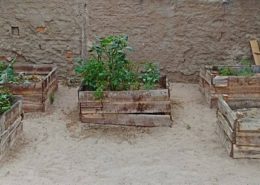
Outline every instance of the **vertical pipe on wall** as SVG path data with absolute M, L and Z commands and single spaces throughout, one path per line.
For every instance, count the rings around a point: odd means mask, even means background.
M 83 58 L 87 58 L 87 25 L 88 27 L 87 23 L 88 17 L 87 2 L 85 2 L 84 4 L 83 2 L 83 7 L 80 9 L 83 9 L 82 16 L 82 25 L 81 30 L 82 28 L 81 34 L 82 32 L 81 39 L 81 57 Z

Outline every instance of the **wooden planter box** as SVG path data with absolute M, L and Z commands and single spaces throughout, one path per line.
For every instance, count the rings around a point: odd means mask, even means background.
M 21 132 L 22 132 L 23 128 L 22 119 L 23 119 L 22 102 L 21 98 L 16 98 L 13 105 L 10 110 L 7 111 L 0 115 L 0 159 L 3 157 L 7 150 L 8 151 L 10 149 L 15 142 Z
M 118 125 L 135 126 L 155 127 L 156 126 L 172 126 L 171 115 L 170 93 L 168 83 L 165 77 L 161 79 L 160 85 L 163 88 L 154 90 L 147 90 L 125 91 L 105 91 L 103 101 L 95 100 L 93 95 L 93 91 L 88 91 L 85 87 L 81 85 L 78 92 L 78 98 L 80 110 L 80 117 L 81 121 L 85 123 Z
M 260 121 L 259 117 L 260 109 L 260 99 L 230 100 L 226 101 L 220 96 L 218 103 L 218 109 L 217 114 L 218 122 L 217 130 L 219 137 L 220 135 L 221 140 L 225 147 L 231 157 L 236 158 L 260 158 Z M 251 108 L 254 108 L 255 113 L 253 116 L 244 110 L 247 110 Z
M 242 68 L 242 66 L 207 66 L 200 69 L 200 91 L 206 96 L 206 100 L 209 104 L 211 108 L 216 107 L 217 103 L 217 99 L 220 94 L 231 99 L 242 99 L 245 97 L 260 98 L 260 66 L 252 66 L 255 75 L 250 77 L 242 76 L 222 76 L 218 75 L 218 70 L 222 67 L 228 67 L 235 70 L 238 70 Z
M 50 104 L 50 96 L 53 96 L 58 87 L 57 72 L 57 68 L 51 65 L 16 65 L 18 66 L 14 66 L 14 68 L 15 72 L 19 73 L 21 72 L 30 75 L 30 74 L 39 75 L 44 75 L 43 81 L 26 83 L 23 84 L 9 83 L 4 84 L 4 86 L 9 87 L 13 95 L 20 96 L 23 98 L 23 108 L 24 112 L 33 112 L 40 111 L 44 112 Z

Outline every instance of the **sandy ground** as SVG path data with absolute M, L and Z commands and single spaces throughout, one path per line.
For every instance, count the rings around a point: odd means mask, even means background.
M 211 184 L 242 185 L 260 185 L 260 160 L 234 160 L 229 157 L 220 143 L 215 132 L 216 121 L 215 110 L 210 110 L 199 93 L 197 85 L 183 84 L 172 84 L 172 93 L 174 124 L 173 128 L 136 128 L 85 126 L 84 130 L 77 120 L 77 93 L 75 88 L 69 89 L 60 85 L 54 105 L 49 112 L 42 114 L 34 114 L 26 115 L 24 122 L 24 132 L 23 137 L 0 165 L 0 185 L 108 185 L 179 185 L 184 184 L 207 185 Z

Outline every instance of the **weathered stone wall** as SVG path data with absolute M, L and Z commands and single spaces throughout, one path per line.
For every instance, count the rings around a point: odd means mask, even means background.
M 248 41 L 252 38 L 260 38 L 260 17 L 258 13 L 260 9 L 260 0 L 233 0 L 231 4 L 225 7 L 221 4 L 221 0 L 125 0 L 79 0 L 75 1 L 63 0 L 48 0 L 44 1 L 34 0 L 1 0 L 0 5 L 0 57 L 8 53 L 19 54 L 21 60 L 36 63 L 55 63 L 60 67 L 62 76 L 66 76 L 65 71 L 70 71 L 72 67 L 71 60 L 76 57 L 85 55 L 86 43 L 91 44 L 96 36 L 102 36 L 120 33 L 129 34 L 130 44 L 136 49 L 129 57 L 136 61 L 151 61 L 159 63 L 162 71 L 175 81 L 195 81 L 200 66 L 206 64 L 229 64 L 236 63 L 242 56 L 251 56 Z M 16 33 L 19 26 L 19 35 Z
M 132 46 L 136 49 L 131 58 L 138 61 L 146 60 L 160 63 L 162 70 L 171 78 L 179 81 L 186 80 L 194 81 L 200 66 L 206 64 L 230 64 L 234 63 L 243 56 L 250 56 L 249 39 L 260 37 L 260 17 L 258 13 L 260 10 L 260 1 L 254 0 L 233 0 L 230 5 L 224 8 L 220 1 L 178 0 L 171 1 L 167 0 L 136 0 L 132 1 L 118 0 L 110 0 L 109 2 L 102 0 L 89 0 L 90 14 L 90 27 L 89 38 L 93 39 L 95 35 L 105 35 L 113 33 L 125 33 L 129 35 Z
M 18 56 L 17 57 L 18 62 L 37 63 L 55 63 L 60 67 L 61 75 L 64 76 L 68 74 L 64 72 L 70 71 L 72 67 L 72 58 L 81 54 L 82 43 L 84 40 L 82 34 L 85 17 L 84 12 L 85 10 L 84 5 L 85 1 L 55 0 L 42 1 L 38 0 L 0 0 L 0 54 L 1 58 Z

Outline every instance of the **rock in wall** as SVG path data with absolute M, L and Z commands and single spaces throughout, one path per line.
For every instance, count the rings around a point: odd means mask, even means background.
M 235 64 L 243 56 L 251 57 L 250 49 L 248 41 L 253 38 L 260 38 L 260 17 L 258 13 L 260 9 L 260 0 L 232 0 L 229 5 L 223 6 L 221 0 L 105 0 L 47 0 L 43 1 L 37 0 L 0 0 L 0 58 L 17 55 L 20 62 L 39 63 L 56 63 L 59 67 L 61 76 L 65 76 L 72 71 L 72 60 L 77 57 L 86 55 L 86 44 L 91 44 L 96 36 L 104 36 L 112 34 L 124 33 L 129 35 L 130 44 L 136 50 L 130 55 L 130 59 L 138 62 L 143 61 L 150 61 L 159 63 L 163 73 L 168 75 L 171 80 L 178 81 L 196 81 L 200 66 L 207 64 Z

